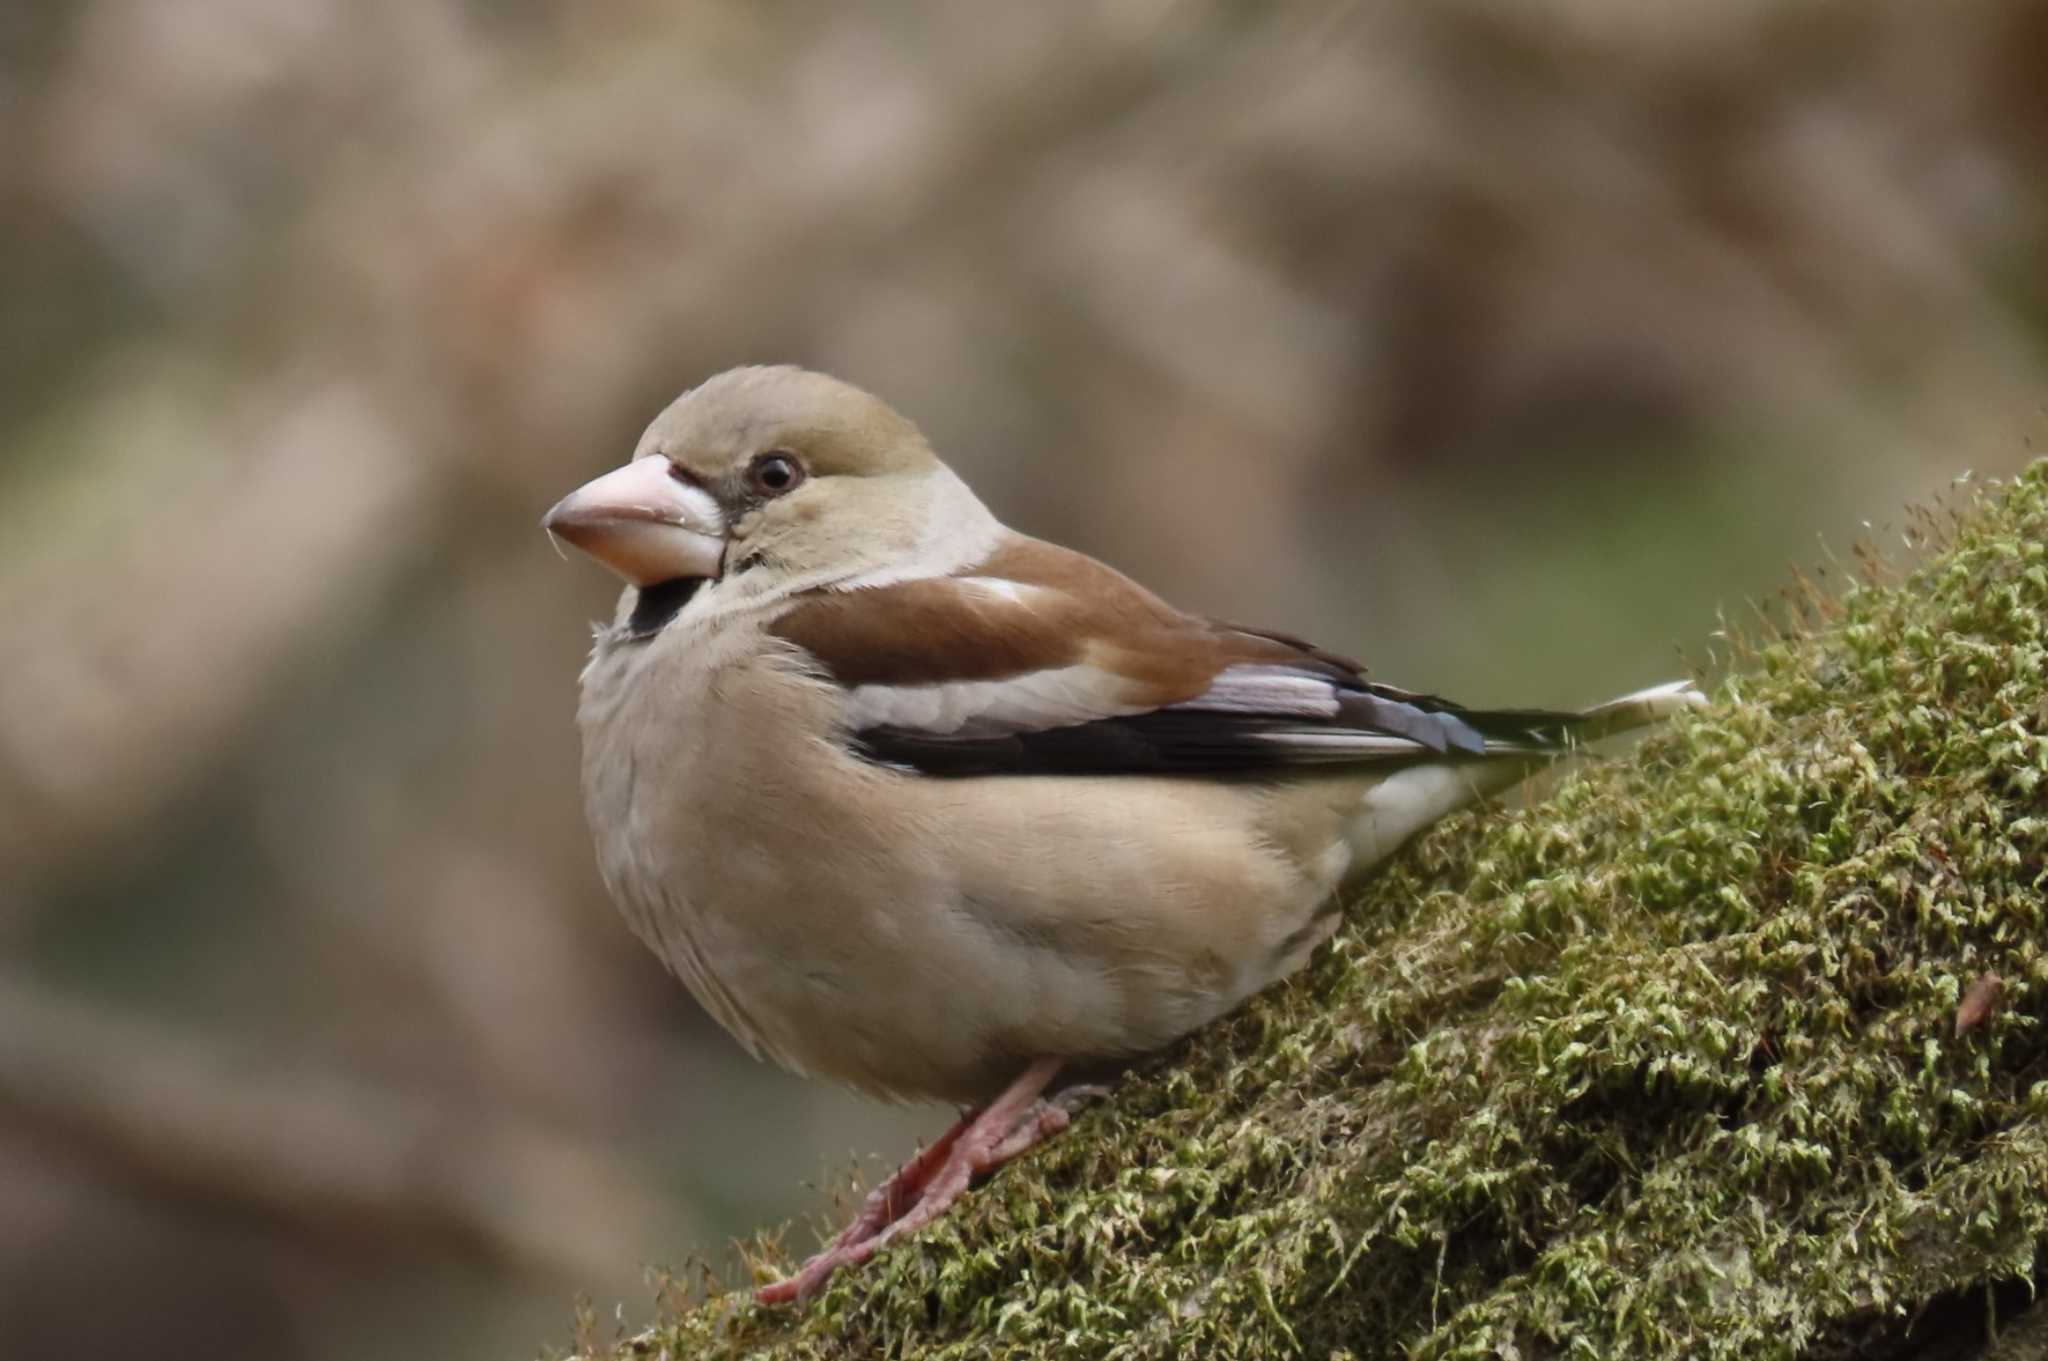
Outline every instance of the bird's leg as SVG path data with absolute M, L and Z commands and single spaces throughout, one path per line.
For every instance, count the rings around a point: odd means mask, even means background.
M 941 1167 L 959 1138 L 972 1126 L 978 1114 L 969 1110 L 929 1146 L 920 1151 L 868 1195 L 861 1210 L 826 1247 L 805 1262 L 795 1274 L 756 1289 L 757 1302 L 768 1306 L 805 1298 L 816 1291 L 838 1266 L 863 1261 L 868 1253 L 857 1251 L 917 1202 L 933 1174 Z
M 985 1108 L 957 1123 L 870 1195 L 860 1215 L 827 1246 L 791 1276 L 757 1289 L 756 1302 L 769 1305 L 804 1299 L 816 1293 L 838 1268 L 862 1263 L 881 1247 L 940 1218 L 967 1188 L 974 1177 L 990 1171 L 1066 1127 L 1071 1118 L 1065 1106 L 1038 1098 L 1060 1068 L 1060 1059 L 1039 1059 Z
M 793 1275 L 759 1288 L 755 1296 L 761 1304 L 776 1304 L 802 1298 L 815 1291 L 837 1266 L 862 1260 L 866 1254 L 851 1255 L 899 1217 L 921 1197 L 930 1178 L 946 1160 L 956 1142 L 978 1117 L 970 1110 L 929 1146 L 920 1151 L 868 1195 L 859 1214 L 826 1246 Z
M 919 1200 L 874 1237 L 867 1249 L 867 1254 L 899 1237 L 917 1231 L 941 1217 L 964 1192 L 974 1177 L 991 1171 L 1067 1127 L 1071 1118 L 1064 1107 L 1038 1098 L 1060 1068 L 1061 1060 L 1049 1058 L 1036 1061 L 960 1133 L 949 1156 L 930 1178 Z
M 1052 1096 L 1034 1101 L 1006 1139 L 991 1155 L 991 1166 L 999 1165 L 1027 1151 L 1038 1143 L 1063 1131 L 1082 1108 L 1108 1094 L 1110 1088 L 1097 1084 L 1075 1084 Z

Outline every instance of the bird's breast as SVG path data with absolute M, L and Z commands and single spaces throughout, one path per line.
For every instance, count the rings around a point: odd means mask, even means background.
M 903 961 L 916 897 L 936 893 L 915 830 L 893 826 L 871 784 L 892 777 L 838 749 L 839 690 L 809 674 L 786 646 L 745 630 L 705 630 L 694 636 L 671 629 L 635 651 L 616 649 L 587 672 L 581 707 L 586 804 L 604 880 L 631 928 L 682 980 L 703 1006 L 754 1055 L 875 1090 L 916 1090 L 886 1070 L 886 1051 L 907 1048 L 890 1010 L 882 955 Z
M 665 633 L 638 655 L 602 658 L 588 672 L 582 709 L 587 806 L 606 882 L 635 932 L 668 963 L 710 1013 L 757 1055 L 880 1093 L 973 1099 L 1035 1057 L 1121 1058 L 1165 1044 L 1298 964 L 1330 920 L 1316 913 L 1336 876 L 1311 861 L 1328 848 L 1283 846 L 1264 824 L 1265 793 L 1229 783 L 1137 777 L 928 778 L 861 761 L 845 746 L 842 693 L 767 638 L 707 636 L 685 647 Z

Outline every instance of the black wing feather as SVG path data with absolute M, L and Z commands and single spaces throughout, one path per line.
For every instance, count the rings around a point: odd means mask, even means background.
M 1399 764 L 1448 756 L 1481 759 L 1511 751 L 1530 754 L 1568 750 L 1573 715 L 1543 711 L 1470 711 L 1433 697 L 1380 692 L 1377 688 L 1345 689 L 1336 719 L 1322 720 L 1174 708 L 998 737 L 956 738 L 887 727 L 869 728 L 854 735 L 854 749 L 869 760 L 934 776 L 1131 774 L 1246 775 L 1305 765 Z M 1345 739 L 1390 739 L 1378 751 L 1347 748 Z

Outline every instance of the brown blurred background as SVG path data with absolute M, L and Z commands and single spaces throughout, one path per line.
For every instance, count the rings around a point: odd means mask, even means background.
M 1294 630 L 1366 655 L 1385 678 L 1482 702 L 1579 703 L 1670 676 L 1732 610 L 1870 523 L 1883 543 L 1904 502 L 2026 460 L 2048 371 L 2048 4 L 1544 3 L 878 5 L 481 3 L 462 0 L 16 0 L 0 13 L 0 1032 L 0 1350 L 11 1356 L 516 1358 L 565 1337 L 574 1294 L 648 1314 L 641 1269 L 824 1207 L 857 1155 L 892 1162 L 947 1113 L 891 1110 L 748 1063 L 630 939 L 601 895 L 580 815 L 571 707 L 587 627 L 613 595 L 596 568 L 555 556 L 535 521 L 563 490 L 627 455 L 640 428 L 678 389 L 735 362 L 797 360 L 874 387 L 902 407 L 1011 523 L 1102 555 L 1193 608 Z

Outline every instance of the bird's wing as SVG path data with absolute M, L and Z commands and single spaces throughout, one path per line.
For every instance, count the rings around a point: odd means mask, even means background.
M 846 725 L 855 748 L 875 760 L 932 774 L 1243 772 L 1306 764 L 1354 764 L 1449 756 L 1527 755 L 1567 749 L 1577 716 L 1536 711 L 1486 713 L 1366 681 L 1359 664 L 1289 636 L 1182 613 L 1112 569 L 1079 553 L 1016 536 L 983 563 L 952 576 L 805 595 L 770 628 L 845 692 Z

